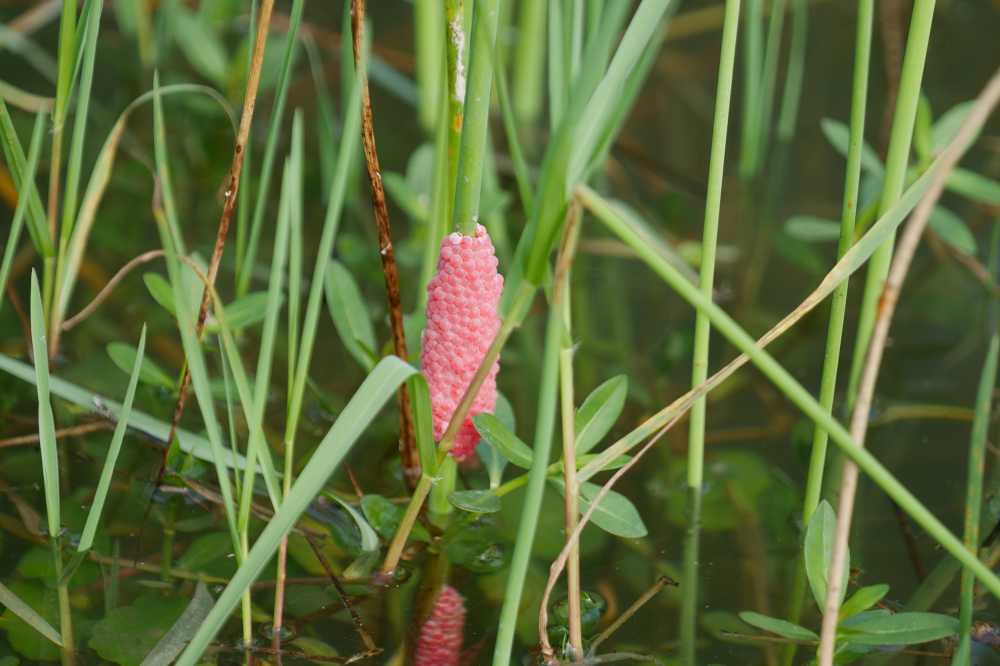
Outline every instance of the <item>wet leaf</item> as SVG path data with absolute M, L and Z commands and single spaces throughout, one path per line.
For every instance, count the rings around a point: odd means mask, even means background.
M 403 517 L 404 509 L 382 496 L 375 494 L 365 494 L 361 501 L 361 508 L 364 515 L 374 530 L 384 539 L 391 539 L 395 533 Z M 415 523 L 411 538 L 420 540 L 429 541 L 429 535 L 421 525 Z
M 88 643 L 104 660 L 125 666 L 138 665 L 175 623 L 188 605 L 188 599 L 164 596 L 148 592 L 136 599 L 131 605 L 114 609 L 94 625 L 93 633 Z
M 496 416 L 486 413 L 477 414 L 472 420 L 475 427 L 481 438 L 496 447 L 499 452 L 513 464 L 524 469 L 530 469 L 533 457 L 533 453 L 531 449 L 502 423 Z
M 339 336 L 346 349 L 366 371 L 370 371 L 375 365 L 374 351 L 377 347 L 374 329 L 366 306 L 360 290 L 353 277 L 343 264 L 337 261 L 332 261 L 328 264 L 324 283 L 327 306 Z
M 619 375 L 606 381 L 596 388 L 584 401 L 577 411 L 575 421 L 576 450 L 578 454 L 586 453 L 595 447 L 611 429 L 622 411 L 628 391 L 628 378 L 624 375 Z
M 906 645 L 929 642 L 957 634 L 960 624 L 957 618 L 935 613 L 915 612 L 904 612 L 895 614 L 860 614 L 843 621 L 839 627 L 851 643 L 866 645 Z
M 889 592 L 889 586 L 885 584 L 879 584 L 861 588 L 854 593 L 841 607 L 839 614 L 839 618 L 843 620 L 863 611 L 867 610 L 879 602 Z
M 807 529 L 804 544 L 804 557 L 807 576 L 818 608 L 824 608 L 827 590 L 828 573 L 831 561 L 837 520 L 833 510 L 825 499 L 814 512 Z M 850 556 L 849 552 L 844 562 L 843 587 L 841 594 L 842 602 L 848 578 Z
M 484 490 L 468 490 L 464 491 L 456 491 L 449 494 L 448 499 L 452 505 L 461 510 L 476 513 L 495 513 L 499 511 L 501 507 L 501 502 L 499 497 L 493 492 Z
M 607 607 L 604 597 L 595 592 L 583 590 L 580 595 L 581 612 L 580 616 L 582 633 L 586 638 L 594 634 Z M 563 598 L 552 603 L 549 610 L 549 631 L 562 635 L 568 634 L 569 614 L 568 598 Z
M 819 636 L 811 630 L 781 619 L 774 618 L 754 612 L 748 611 L 739 613 L 739 618 L 746 623 L 758 628 L 794 641 L 811 642 L 819 640 Z
M 641 538 L 647 535 L 648 531 L 638 511 L 629 499 L 612 489 L 601 501 L 597 508 L 592 514 L 590 522 L 611 534 L 625 538 Z M 601 490 L 601 486 L 588 482 L 580 484 L 579 495 L 579 506 L 581 514 L 588 510 L 592 501 Z M 565 484 L 562 479 L 552 479 L 551 481 L 561 494 L 565 495 Z
M 207 616 L 214 603 L 203 581 L 198 581 L 193 597 L 178 619 L 156 644 L 143 660 L 141 666 L 169 666 L 180 653 L 197 629 Z
M 62 646 L 62 639 L 58 631 L 32 607 L 6 586 L 0 584 L 0 604 L 13 613 L 19 619 L 32 627 L 36 631 L 56 645 Z
M 175 387 L 174 379 L 156 363 L 144 355 L 141 366 L 139 378 L 143 383 L 163 388 L 169 391 L 173 391 Z M 137 348 L 126 343 L 112 342 L 106 348 L 108 355 L 117 367 L 125 372 L 130 373 L 134 365 L 137 354 Z
M 945 242 L 963 254 L 974 256 L 977 252 L 977 244 L 976 239 L 966 224 L 960 217 L 942 206 L 934 206 L 929 221 L 930 228 Z
M 481 517 L 470 522 L 453 525 L 446 537 L 445 552 L 450 562 L 476 573 L 484 574 L 499 571 L 506 565 L 508 554 L 494 528 Z M 458 514 L 467 518 L 470 514 Z

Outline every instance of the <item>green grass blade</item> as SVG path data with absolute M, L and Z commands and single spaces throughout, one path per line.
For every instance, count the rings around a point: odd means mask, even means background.
M 32 348 L 34 359 L 38 408 L 38 430 L 48 528 L 50 536 L 54 538 L 60 534 L 60 509 L 59 464 L 53 414 L 50 399 L 48 362 L 45 324 L 40 291 L 36 274 L 32 270 L 31 279 L 30 311 Z
M 136 355 L 120 416 L 115 429 L 94 496 L 77 549 L 81 554 L 91 548 L 110 487 L 111 480 L 127 429 L 130 414 L 142 365 L 146 340 L 146 326 L 143 325 L 141 332 Z
M 494 76 L 496 80 L 496 91 L 501 113 L 501 117 L 506 137 L 522 207 L 526 213 L 530 214 L 533 203 L 532 183 L 527 164 L 524 157 L 518 133 L 516 117 L 509 95 L 505 73 L 500 65 L 499 58 L 494 57 Z
M 542 101 L 544 63 L 546 48 L 545 34 L 547 1 L 542 0 L 518 2 L 518 38 L 514 54 L 513 73 L 513 96 L 517 118 L 525 124 L 533 124 L 541 111 Z
M 213 608 L 177 661 L 178 666 L 195 666 L 211 641 L 225 623 L 239 602 L 241 596 L 257 578 L 273 557 L 281 541 L 290 531 L 299 517 L 322 489 L 326 482 L 376 415 L 404 381 L 417 371 L 393 355 L 381 361 L 358 389 L 321 442 L 304 468 L 276 513 L 252 547 L 247 558 L 240 566 L 216 602 Z
M 46 113 L 39 113 L 36 117 L 25 171 L 26 177 L 22 181 L 23 185 L 19 189 L 18 200 L 0 267 L 0 292 L 6 287 L 9 271 L 20 239 L 20 235 L 26 213 L 33 196 L 37 194 L 35 187 L 35 175 L 46 122 Z M 2 310 L 4 298 L 0 293 L 0 311 Z
M 237 294 L 245 294 L 248 290 L 256 259 L 258 245 L 269 192 L 275 154 L 283 123 L 284 108 L 295 62 L 298 45 L 298 36 L 305 0 L 294 0 L 289 17 L 286 48 L 283 57 L 281 73 L 278 80 L 261 166 L 261 170 L 246 249 L 241 254 L 243 261 L 241 266 L 242 272 L 237 277 Z
M 54 248 L 48 228 L 42 203 L 36 188 L 26 188 L 25 178 L 33 178 L 29 173 L 23 149 L 19 140 L 5 102 L 0 97 L 0 146 L 15 185 L 19 192 L 26 192 L 28 197 L 27 228 L 34 244 L 41 257 L 51 257 L 54 253 Z
M 61 648 L 63 644 L 62 638 L 58 631 L 54 628 L 30 606 L 0 582 L 0 604 L 8 609 L 18 617 L 37 631 L 43 636 Z

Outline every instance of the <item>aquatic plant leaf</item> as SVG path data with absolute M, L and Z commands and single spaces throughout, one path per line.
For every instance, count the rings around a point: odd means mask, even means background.
M 103 660 L 124 666 L 139 666 L 143 660 L 176 622 L 189 604 L 185 598 L 172 597 L 164 598 L 161 594 L 149 592 L 139 597 L 130 605 L 114 609 L 94 625 L 88 645 L 98 653 Z
M 840 236 L 840 224 L 835 221 L 808 215 L 796 215 L 787 219 L 784 225 L 784 232 L 790 237 L 807 242 L 836 242 Z
M 575 418 L 575 440 L 577 454 L 584 454 L 591 450 L 605 437 L 619 417 L 624 406 L 628 391 L 628 378 L 623 374 L 614 377 L 604 382 L 591 392 L 578 409 Z
M 362 512 L 369 523 L 382 538 L 389 540 L 396 532 L 404 514 L 404 509 L 381 495 L 373 494 L 365 494 L 360 503 Z M 418 523 L 415 524 L 411 533 L 411 540 L 429 541 L 430 537 L 425 528 Z
M 163 388 L 172 392 L 176 386 L 173 378 L 155 362 L 148 358 L 143 357 L 139 366 L 139 379 L 142 383 Z M 133 367 L 139 357 L 136 347 L 126 343 L 118 342 L 112 342 L 107 345 L 106 350 L 108 355 L 117 367 L 127 373 L 131 373 Z
M 187 548 L 176 562 L 179 569 L 199 573 L 204 573 L 216 576 L 230 576 L 235 570 L 235 560 L 232 555 L 231 544 L 228 534 L 224 532 L 211 532 L 197 537 Z
M 7 607 L 0 617 L 0 628 L 5 632 L 7 641 L 14 650 L 32 663 L 59 661 L 60 648 L 48 638 L 42 635 L 33 625 L 28 623 L 15 613 L 11 607 Z M 18 580 L 10 581 L 9 590 L 51 626 L 58 623 L 59 617 L 56 598 L 41 582 Z
M 739 612 L 739 618 L 746 623 L 758 628 L 794 641 L 814 642 L 819 640 L 819 636 L 809 629 L 778 618 L 774 618 L 751 611 Z
M 39 449 L 41 460 L 47 523 L 50 536 L 57 537 L 61 529 L 59 462 L 53 414 L 50 397 L 50 383 L 46 329 L 40 290 L 36 273 L 32 269 L 31 276 L 30 308 L 31 340 L 35 369 L 35 382 L 37 397 Z
M 212 608 L 213 600 L 203 581 L 199 581 L 196 586 L 194 595 L 189 603 L 172 627 L 163 636 L 141 662 L 141 666 L 169 666 L 180 653 Z
M 275 514 L 257 539 L 246 558 L 223 591 L 209 615 L 178 660 L 179 665 L 193 666 L 238 604 L 243 592 L 254 582 L 274 556 L 283 537 L 289 533 L 296 522 L 377 414 L 402 383 L 416 372 L 414 368 L 394 355 L 380 361 L 352 397 L 315 451 Z
M 965 120 L 974 104 L 974 99 L 957 104 L 942 114 L 933 127 L 931 133 L 931 151 L 936 154 L 942 150 L 953 140 L 961 125 Z
M 455 507 L 461 510 L 476 513 L 495 513 L 499 511 L 501 507 L 500 499 L 495 493 L 485 490 L 454 491 L 448 495 L 448 501 Z
M 839 618 L 843 620 L 863 611 L 866 611 L 880 601 L 889 592 L 889 586 L 885 584 L 876 584 L 878 585 L 867 586 L 859 589 L 848 599 L 844 603 L 841 607 L 839 614 Z
M 931 213 L 929 221 L 930 228 L 945 242 L 963 254 L 973 256 L 977 254 L 978 245 L 975 237 L 963 220 L 957 215 L 943 206 L 935 206 Z
M 647 535 L 648 531 L 638 511 L 629 499 L 612 489 L 602 500 L 591 516 L 590 522 L 608 533 L 625 538 L 641 538 Z M 579 485 L 579 508 L 581 513 L 586 512 L 590 507 L 593 500 L 601 490 L 601 485 L 585 482 Z M 565 484 L 563 480 L 558 478 L 549 479 L 564 497 L 565 495 Z
M 502 423 L 496 416 L 488 413 L 482 413 L 475 416 L 472 421 L 482 439 L 490 443 L 513 464 L 524 469 L 530 469 L 533 457 L 533 453 L 531 449 Z
M 268 293 L 263 291 L 248 294 L 237 299 L 225 306 L 224 311 L 227 326 L 234 330 L 242 329 L 264 320 L 268 303 Z M 206 326 L 206 330 L 210 332 L 218 332 L 219 326 L 217 322 L 213 321 Z
M 848 151 L 850 139 L 850 131 L 847 125 L 832 119 L 826 118 L 821 121 L 821 128 L 824 135 L 835 150 L 846 158 Z M 884 166 L 877 153 L 868 143 L 864 141 L 861 154 L 861 165 L 864 170 L 881 179 L 884 175 Z
M 332 259 L 327 266 L 325 278 L 325 290 L 326 300 L 330 314 L 342 343 L 351 355 L 364 369 L 370 371 L 377 359 L 373 351 L 377 348 L 374 330 L 368 311 L 358 286 L 353 277 L 343 264 Z
M 481 438 L 475 449 L 476 453 L 486 470 L 489 478 L 490 489 L 496 489 L 500 484 L 502 480 L 504 470 L 508 462 L 507 458 L 493 445 Z
M 879 613 L 875 614 L 858 614 L 841 622 L 839 629 L 849 642 L 864 645 L 906 645 L 929 642 L 957 634 L 960 624 L 958 619 L 943 614 L 920 612 L 902 612 L 894 614 Z
M 94 496 L 77 549 L 78 553 L 83 553 L 92 546 L 110 487 L 113 474 L 125 436 L 138 382 L 143 364 L 147 330 L 144 324 L 141 330 L 138 349 L 134 351 L 134 358 L 120 417 L 114 431 Z
M 437 468 L 437 448 L 434 440 L 432 404 L 426 379 L 422 374 L 415 374 L 407 382 L 411 400 L 411 406 L 413 411 L 415 435 L 418 455 L 422 473 L 427 475 L 434 476 Z
M 825 607 L 828 576 L 831 562 L 837 519 L 829 503 L 824 500 L 815 510 L 807 528 L 804 544 L 804 556 L 806 572 L 817 606 L 821 609 Z M 845 559 L 842 580 L 846 582 L 848 578 L 850 557 L 849 553 Z M 841 603 L 846 590 L 846 584 L 841 591 Z
M 960 168 L 955 168 L 948 176 L 946 183 L 948 189 L 969 199 L 983 204 L 995 206 L 1000 205 L 1000 182 L 974 172 Z
M 376 552 L 379 547 L 379 541 L 378 536 L 375 531 L 363 515 L 353 507 L 336 495 L 330 493 L 326 495 L 330 497 L 348 512 L 361 534 L 361 550 L 366 553 Z
M 171 33 L 188 61 L 199 73 L 218 85 L 225 85 L 228 68 L 228 56 L 218 34 L 200 13 L 192 11 L 179 5 L 172 16 L 176 24 Z
M 172 315 L 175 315 L 175 307 L 173 298 L 172 289 L 169 283 L 163 276 L 158 273 L 149 272 L 143 275 L 143 281 L 148 291 L 154 300 Z
M 57 646 L 62 646 L 62 639 L 58 631 L 43 617 L 9 588 L 0 583 L 0 603 L 7 609 L 21 620 Z

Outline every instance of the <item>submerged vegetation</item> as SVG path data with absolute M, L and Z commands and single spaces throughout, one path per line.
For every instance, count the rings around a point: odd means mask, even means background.
M 432 665 L 621 662 L 672 664 L 998 663 L 999 513 L 994 399 L 1000 353 L 997 305 L 1000 259 L 997 117 L 1000 13 L 988 3 L 620 0 L 419 0 L 391 2 L 48 0 L 0 7 L 0 195 L 5 210 L 0 285 L 0 664 L 370 663 Z

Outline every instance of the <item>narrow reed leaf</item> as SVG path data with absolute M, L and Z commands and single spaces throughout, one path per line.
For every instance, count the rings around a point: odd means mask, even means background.
M 132 367 L 131 374 L 120 416 L 115 429 L 94 496 L 77 549 L 80 554 L 91 548 L 110 487 L 111 480 L 127 429 L 130 414 L 144 358 L 146 338 L 146 327 L 144 323 L 141 331 L 138 347 Z
M 378 349 L 373 326 L 364 299 L 358 286 L 350 272 L 338 261 L 330 259 L 325 280 L 325 292 L 327 305 L 339 337 L 350 354 L 366 371 L 370 371 L 377 361 L 376 350 Z
M 169 666 L 178 656 L 208 615 L 214 602 L 204 582 L 198 581 L 191 601 L 174 624 L 145 657 L 139 666 Z
M 18 192 L 24 192 L 28 199 L 27 222 L 28 231 L 37 250 L 44 258 L 53 256 L 54 246 L 47 224 L 43 207 L 37 189 L 33 186 L 34 168 L 30 168 L 4 100 L 0 96 L 0 148 Z M 31 180 L 32 186 L 26 186 L 26 180 Z M 36 118 L 36 125 L 40 119 Z
M 60 633 L 29 605 L 6 586 L 0 583 L 0 604 L 9 610 L 43 636 L 56 645 L 62 647 L 63 643 Z
M 576 453 L 581 454 L 587 453 L 597 445 L 611 429 L 621 413 L 628 393 L 628 380 L 626 375 L 619 375 L 606 381 L 592 391 L 577 410 L 575 421 Z
M 50 389 L 52 394 L 85 410 L 93 411 L 100 415 L 109 414 L 119 420 L 123 411 L 120 404 L 88 390 L 56 377 L 50 377 Z M 140 411 L 133 410 L 129 422 L 130 427 L 144 433 L 157 442 L 164 443 L 170 431 L 170 424 Z M 178 427 L 176 437 L 182 451 L 204 461 L 212 462 L 213 456 L 210 444 L 204 437 Z M 23 381 L 34 384 L 36 380 L 33 367 L 3 354 L 0 354 L 0 369 Z M 245 465 L 244 457 L 227 455 L 224 462 L 227 466 L 237 469 L 243 469 Z
M 25 216 L 33 196 L 37 195 L 35 188 L 35 174 L 42 140 L 46 122 L 46 116 L 43 112 L 36 116 L 25 172 L 26 176 L 23 180 L 18 192 L 18 199 L 0 266 L 0 291 L 5 289 L 13 259 L 18 246 Z M 0 311 L 3 306 L 4 296 L 0 294 Z
M 390 356 L 380 361 L 356 392 L 319 445 L 276 512 L 259 537 L 176 663 L 180 666 L 193 666 L 198 663 L 204 651 L 235 609 L 242 595 L 254 582 L 274 556 L 282 539 L 290 532 L 298 518 L 306 509 L 376 415 L 406 379 L 415 373 L 415 369 L 396 357 Z
M 48 360 L 44 318 L 40 291 L 36 274 L 32 269 L 31 278 L 30 313 L 32 350 L 34 361 L 38 407 L 38 431 L 48 529 L 51 537 L 56 538 L 61 531 L 59 462 L 53 415 L 50 399 Z
M 432 477 L 436 474 L 437 460 L 436 444 L 434 440 L 432 404 L 426 379 L 422 374 L 416 374 L 408 380 L 408 390 L 410 394 L 414 420 L 415 437 L 422 473 Z
M 243 260 L 241 267 L 242 273 L 237 276 L 237 293 L 243 294 L 248 291 L 254 266 L 271 184 L 275 153 L 284 123 L 284 108 L 295 62 L 298 45 L 298 36 L 305 0 L 294 0 L 289 15 L 285 51 L 283 56 L 281 72 L 276 88 L 261 166 L 260 178 L 257 182 L 257 192 L 246 249 L 240 253 Z

